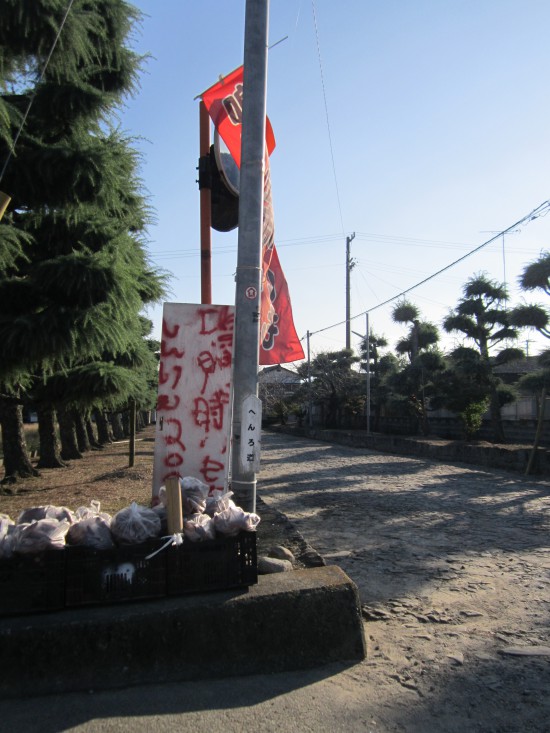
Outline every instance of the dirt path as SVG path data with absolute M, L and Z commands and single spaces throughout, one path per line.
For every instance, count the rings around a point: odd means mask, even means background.
M 349 671 L 348 684 L 372 703 L 367 730 L 402 731 L 409 733 L 548 733 L 550 729 L 550 503 L 550 481 L 527 480 L 514 474 L 378 453 L 269 433 L 264 435 L 262 466 L 257 489 L 263 500 L 288 516 L 302 535 L 330 564 L 338 564 L 357 584 L 363 605 L 369 649 L 368 661 Z

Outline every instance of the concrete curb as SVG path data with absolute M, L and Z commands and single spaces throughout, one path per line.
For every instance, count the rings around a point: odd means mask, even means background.
M 310 668 L 336 661 L 358 661 L 366 656 L 366 648 L 359 597 L 356 586 L 339 567 L 327 566 L 260 577 L 258 584 L 247 589 L 181 597 L 150 602 L 70 610 L 50 614 L 4 619 L 0 627 L 0 662 L 5 672 L 0 683 L 0 698 L 125 687 L 140 684 L 216 678 Z

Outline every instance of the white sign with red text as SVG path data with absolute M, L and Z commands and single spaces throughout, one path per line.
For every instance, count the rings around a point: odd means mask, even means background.
M 164 303 L 158 393 L 153 482 L 153 496 L 157 495 L 166 478 L 191 476 L 207 484 L 211 492 L 215 489 L 227 490 L 230 445 L 232 386 L 232 359 L 234 320 L 234 308 L 230 306 Z

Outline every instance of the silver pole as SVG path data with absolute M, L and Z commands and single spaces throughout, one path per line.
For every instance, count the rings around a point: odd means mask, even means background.
M 238 254 L 236 278 L 234 362 L 233 372 L 234 378 L 232 470 L 232 488 L 237 503 L 246 511 L 256 511 L 256 474 L 254 470 L 242 465 L 240 460 L 241 430 L 241 414 L 245 397 L 258 394 L 258 373 L 260 326 L 261 262 L 263 216 L 264 163 L 267 75 L 267 53 L 269 0 L 246 0 L 245 17 L 244 60 L 244 85 L 239 209 Z
M 311 373 L 310 346 L 310 333 L 308 329 L 307 334 L 307 363 L 308 367 L 307 371 L 308 387 L 308 425 L 311 430 L 313 424 L 312 417 L 312 407 L 313 403 L 312 396 Z
M 371 405 L 370 382 L 370 346 L 369 323 L 369 315 L 370 314 L 366 313 L 366 336 L 367 358 L 367 368 L 366 370 L 367 378 L 367 435 L 371 434 L 370 433 L 370 415 Z
M 346 349 L 351 349 L 351 284 L 350 279 L 351 271 L 355 265 L 355 263 L 351 257 L 350 250 L 351 241 L 355 238 L 355 232 L 346 238 Z

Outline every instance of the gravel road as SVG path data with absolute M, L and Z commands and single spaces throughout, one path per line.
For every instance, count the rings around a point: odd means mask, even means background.
M 300 550 L 304 540 L 330 563 L 339 565 L 355 581 L 360 591 L 369 650 L 367 659 L 359 664 L 338 663 L 314 669 L 237 678 L 219 679 L 33 698 L 0 701 L 0 730 L 22 733 L 203 733 L 336 733 L 549 733 L 550 729 L 550 605 L 550 483 L 501 472 L 384 454 L 268 433 L 263 435 L 263 454 L 258 486 L 259 496 L 268 507 L 263 519 L 269 527 L 265 540 L 287 541 Z M 277 510 L 289 516 L 297 530 L 277 518 Z
M 409 733 L 548 733 L 550 729 L 550 533 L 550 482 L 523 478 L 515 474 L 385 454 L 266 432 L 263 441 L 263 456 L 258 491 L 263 500 L 285 514 L 308 542 L 330 564 L 338 564 L 357 584 L 361 597 L 369 647 L 368 659 L 348 672 L 349 683 L 361 689 L 367 711 L 364 730 L 405 731 Z

